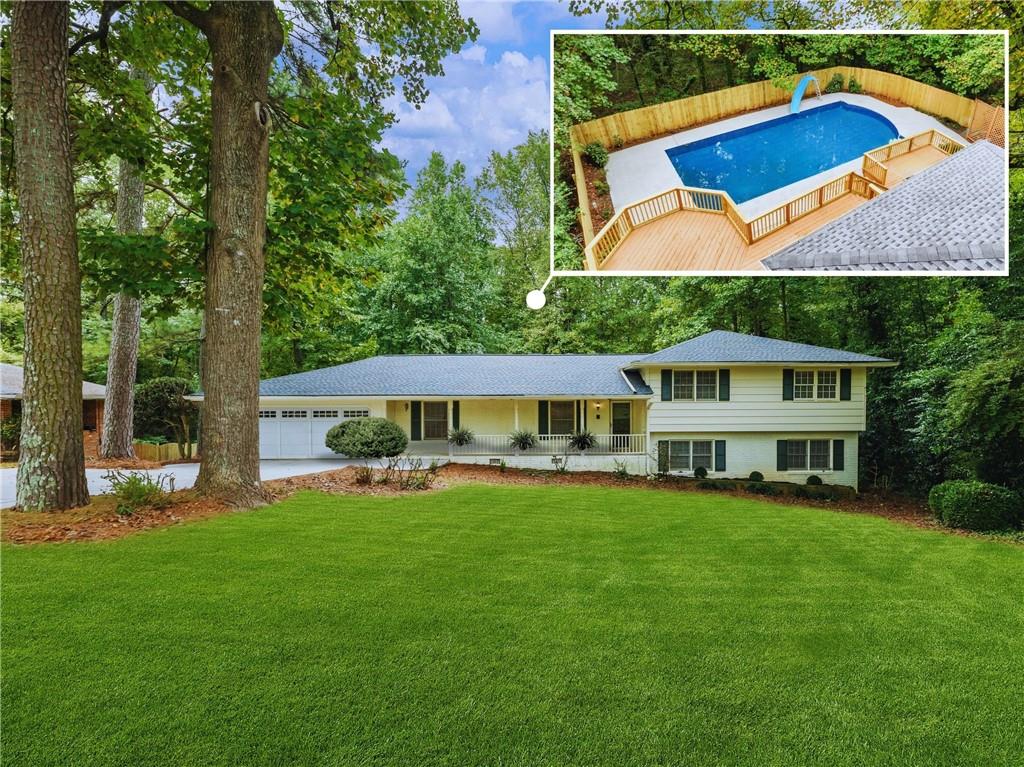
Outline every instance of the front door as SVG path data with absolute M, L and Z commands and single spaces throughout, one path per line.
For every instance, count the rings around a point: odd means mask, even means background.
M 424 401 L 423 406 L 423 439 L 428 440 L 445 440 L 448 436 L 448 421 L 447 402 L 438 402 Z
M 616 451 L 628 451 L 630 441 L 629 436 L 632 432 L 631 419 L 631 402 L 612 402 L 611 432 L 612 436 L 612 449 Z

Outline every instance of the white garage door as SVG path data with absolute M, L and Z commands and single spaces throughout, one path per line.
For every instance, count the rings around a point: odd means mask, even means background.
M 260 456 L 264 459 L 283 458 L 329 458 L 338 456 L 325 446 L 326 434 L 329 429 L 341 421 L 370 416 L 369 408 L 340 406 L 336 408 L 304 408 L 268 409 L 260 410 Z

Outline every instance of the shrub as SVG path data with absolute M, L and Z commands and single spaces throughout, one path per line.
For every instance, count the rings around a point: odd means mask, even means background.
M 601 196 L 607 196 L 610 192 L 610 187 L 607 181 L 603 179 L 596 179 L 594 182 L 594 188 L 596 193 Z
M 197 403 L 183 399 L 192 390 L 188 379 L 173 377 L 157 377 L 136 386 L 135 391 L 133 423 L 133 435 L 161 436 L 178 444 L 184 457 L 191 458 L 191 445 L 195 435 L 195 424 L 198 413 Z
M 474 440 L 475 435 L 472 431 L 463 427 L 461 428 L 449 430 L 448 439 L 449 444 L 457 446 L 463 446 L 471 444 Z
M 762 473 L 756 470 L 750 473 L 748 479 L 752 482 L 758 483 L 764 481 L 764 477 Z
M 513 431 L 509 436 L 509 443 L 512 448 L 518 450 L 528 450 L 534 448 L 537 444 L 537 436 L 532 432 L 525 430 Z
M 327 433 L 324 444 L 334 452 L 353 458 L 374 459 L 397 456 L 404 451 L 408 444 L 408 438 L 400 426 L 384 418 L 371 417 L 354 419 L 343 422 L 331 428 Z
M 859 94 L 863 92 L 863 89 L 861 85 L 856 79 L 855 77 L 851 76 L 849 80 L 848 87 L 848 91 L 853 94 Z
M 745 488 L 747 492 L 760 495 L 769 496 L 775 496 L 780 494 L 780 491 L 772 485 L 762 482 L 750 482 Z
M 111 470 L 102 477 L 111 484 L 111 494 L 118 498 L 117 514 L 128 517 L 142 508 L 161 508 L 169 503 L 166 486 L 170 475 L 159 474 L 152 476 L 143 472 L 127 472 Z
M 596 436 L 591 431 L 581 431 L 571 435 L 568 443 L 569 447 L 582 453 L 596 446 L 597 442 Z
M 942 518 L 945 498 L 952 485 L 951 481 L 947 481 L 932 487 L 929 492 L 927 501 L 929 508 L 937 519 L 941 522 Z
M 819 486 L 823 484 L 822 480 L 819 476 L 815 475 L 809 475 L 806 479 L 806 484 L 808 485 Z
M 826 93 L 842 92 L 844 85 L 844 76 L 840 73 L 835 73 L 830 79 L 823 90 Z
M 628 480 L 630 476 L 626 463 L 618 460 L 614 460 L 614 467 L 613 474 L 617 480 Z
M 729 483 L 712 480 L 702 480 L 695 485 L 700 489 L 719 491 L 723 491 L 733 489 L 733 486 Z
M 621 136 L 616 133 L 612 138 L 611 144 L 613 149 L 619 149 L 623 147 L 625 142 Z
M 979 532 L 1005 530 L 1020 526 L 1024 519 L 1024 499 L 1014 491 L 1004 487 L 975 480 L 950 480 L 934 488 L 929 495 L 929 503 L 937 502 L 939 510 L 938 515 L 943 523 L 947 526 Z
M 608 160 L 608 151 L 600 142 L 591 142 L 584 147 L 582 153 L 591 165 L 598 168 L 604 168 Z
M 791 489 L 791 494 L 793 497 L 806 499 L 811 497 L 811 493 L 805 487 L 797 485 Z
M 7 452 L 12 452 L 17 453 L 20 447 L 21 415 L 13 415 L 0 423 L 0 450 Z
M 706 468 L 702 466 L 695 467 L 694 474 L 695 478 L 700 479 L 705 479 L 708 473 Z

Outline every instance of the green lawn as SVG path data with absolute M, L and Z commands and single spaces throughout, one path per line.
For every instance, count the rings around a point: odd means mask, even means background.
M 914 529 L 877 518 L 692 493 L 556 486 L 468 487 L 397 498 L 300 495 L 271 508 L 143 533 L 115 542 L 3 548 L 3 762 L 12 765 L 361 765 L 481 764 L 1020 765 L 1024 755 L 1024 548 Z

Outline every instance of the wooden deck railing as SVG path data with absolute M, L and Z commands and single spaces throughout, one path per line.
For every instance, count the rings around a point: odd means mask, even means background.
M 628 205 L 617 213 L 584 249 L 588 270 L 598 270 L 635 228 L 668 215 L 683 211 L 693 211 L 726 215 L 746 244 L 750 245 L 782 229 L 797 220 L 848 194 L 853 194 L 869 199 L 877 196 L 879 188 L 885 190 L 888 167 L 884 162 L 931 145 L 948 156 L 962 149 L 962 145 L 939 131 L 929 130 L 870 151 L 863 155 L 861 174 L 852 172 L 824 184 L 748 221 L 743 217 L 729 195 L 724 191 L 682 187 L 677 187 Z
M 731 222 L 745 244 L 750 245 L 779 230 L 802 217 L 850 193 L 870 199 L 875 194 L 866 178 L 852 172 L 822 185 L 748 221 L 742 215 L 729 195 L 723 191 L 681 187 L 677 187 L 629 205 L 617 212 L 585 249 L 588 270 L 598 270 L 635 228 L 671 214 L 684 211 L 692 211 L 723 215 Z
M 863 157 L 862 168 L 862 175 L 868 179 L 887 188 L 888 165 L 884 164 L 894 158 L 899 157 L 928 146 L 932 146 L 945 154 L 950 155 L 962 149 L 962 145 L 940 132 L 932 129 L 883 146 L 865 153 Z

